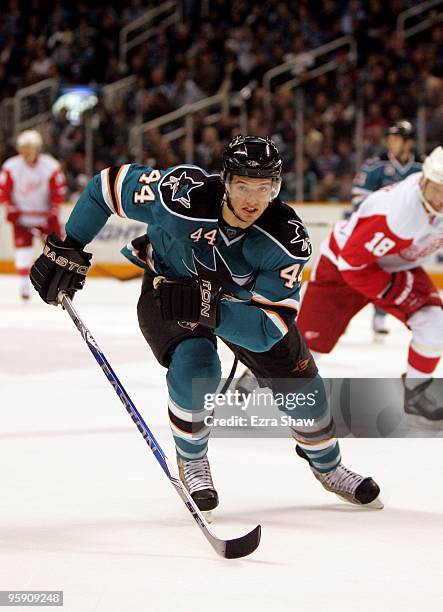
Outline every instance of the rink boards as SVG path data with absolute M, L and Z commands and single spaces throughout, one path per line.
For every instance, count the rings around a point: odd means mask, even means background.
M 90 249 L 94 254 L 92 275 L 103 276 L 116 276 L 120 278 L 128 278 L 137 273 L 137 268 L 131 264 L 120 254 L 120 250 L 124 245 L 145 232 L 146 226 L 139 222 L 118 217 L 113 215 L 102 230 L 91 244 Z M 317 255 L 319 246 L 330 231 L 335 222 L 344 218 L 345 211 L 349 211 L 349 205 L 339 204 L 308 203 L 295 205 L 297 212 L 307 226 L 313 243 L 313 259 Z M 0 207 L 0 273 L 13 273 L 13 247 L 11 227 L 5 220 L 5 212 L 4 207 Z M 443 288 L 443 255 L 441 251 L 432 257 L 426 268 L 439 288 Z M 61 218 L 64 223 L 68 219 L 72 206 L 63 204 Z M 36 256 L 40 248 L 36 240 Z

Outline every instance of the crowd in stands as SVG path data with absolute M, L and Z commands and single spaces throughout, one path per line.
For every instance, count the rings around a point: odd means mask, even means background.
M 107 105 L 100 99 L 93 123 L 95 172 L 106 166 L 134 160 L 134 153 L 129 146 L 129 128 L 136 122 L 145 122 L 222 90 L 241 91 L 247 106 L 249 134 L 274 137 L 283 155 L 286 174 L 285 197 L 294 197 L 295 103 L 294 90 L 285 90 L 283 78 L 276 83 L 270 108 L 266 104 L 262 80 L 267 70 L 297 56 L 298 60 L 294 74 L 302 77 L 314 64 L 310 51 L 342 36 L 352 35 L 357 42 L 357 64 L 351 64 L 343 51 L 335 56 L 341 67 L 304 84 L 304 197 L 308 200 L 348 201 L 356 164 L 355 133 L 358 107 L 364 110 L 364 156 L 377 153 L 383 145 L 384 127 L 403 117 L 415 123 L 420 103 L 426 106 L 427 149 L 443 141 L 443 23 L 431 12 L 434 26 L 406 40 L 396 33 L 397 14 L 415 4 L 410 0 L 351 0 L 347 1 L 251 0 L 182 0 L 182 21 L 168 28 L 157 22 L 153 37 L 130 52 L 125 63 L 119 59 L 119 32 L 124 25 L 159 3 L 143 0 L 86 3 L 58 0 L 54 2 L 6 0 L 0 19 L 0 100 L 14 95 L 17 89 L 53 76 L 63 83 L 102 85 L 135 74 L 137 84 L 127 95 Z M 71 191 L 78 190 L 85 179 L 85 126 L 71 125 L 62 111 L 52 124 L 49 141 L 50 151 L 65 164 Z M 209 126 L 197 117 L 195 162 L 212 171 L 219 169 L 223 144 L 240 129 L 235 111 Z M 144 161 L 164 168 L 186 160 L 183 139 L 169 143 L 155 129 L 146 136 Z M 10 153 L 2 138 L 0 161 Z

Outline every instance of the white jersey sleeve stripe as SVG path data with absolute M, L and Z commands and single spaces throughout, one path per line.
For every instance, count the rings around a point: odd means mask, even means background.
M 125 164 L 120 167 L 115 182 L 115 194 L 117 203 L 118 211 L 119 216 L 123 217 L 127 217 L 123 209 L 122 202 L 122 187 L 124 179 L 126 176 L 130 167 L 130 164 Z
M 283 320 L 277 313 L 262 308 L 259 310 L 261 310 L 270 318 L 273 323 L 281 333 L 284 337 L 288 331 L 288 327 Z
M 102 195 L 105 202 L 108 207 L 112 213 L 116 213 L 112 205 L 112 201 L 109 190 L 109 167 L 100 172 L 101 184 Z
M 279 301 L 272 301 L 259 294 L 254 292 L 252 297 L 254 301 L 267 305 L 272 306 L 272 305 L 283 306 L 294 309 L 294 310 L 298 311 L 299 305 L 300 305 L 299 301 L 291 298 L 287 298 Z

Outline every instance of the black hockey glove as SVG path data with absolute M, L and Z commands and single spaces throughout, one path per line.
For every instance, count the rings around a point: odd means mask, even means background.
M 93 254 L 84 252 L 80 247 L 75 248 L 69 240 L 63 241 L 55 234 L 51 234 L 46 241 L 43 252 L 36 260 L 31 268 L 30 277 L 32 284 L 41 297 L 47 304 L 58 305 L 57 297 L 61 290 L 72 298 L 75 292 L 83 287 Z
M 197 323 L 214 329 L 219 323 L 220 311 L 219 303 L 221 295 L 221 287 L 208 280 L 187 278 L 169 278 L 158 276 L 153 280 L 154 294 L 160 309 L 163 320 L 172 320 L 180 322 Z

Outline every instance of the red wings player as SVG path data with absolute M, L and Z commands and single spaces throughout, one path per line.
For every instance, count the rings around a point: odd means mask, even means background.
M 36 232 L 43 237 L 52 232 L 60 234 L 58 215 L 59 204 L 64 200 L 66 188 L 65 177 L 58 161 L 50 155 L 42 153 L 42 138 L 38 131 L 26 130 L 17 137 L 17 149 L 19 154 L 10 158 L 4 162 L 0 175 L 0 203 L 7 205 L 7 218 L 13 226 L 15 247 L 15 269 L 20 278 L 20 292 L 23 299 L 28 299 L 30 293 L 29 272 L 33 257 L 33 237 Z
M 317 356 L 331 351 L 354 315 L 370 302 L 395 316 L 408 326 L 413 334 L 409 348 L 407 371 L 403 378 L 405 389 L 405 412 L 422 415 L 430 420 L 443 419 L 443 404 L 424 392 L 432 381 L 431 377 L 443 352 L 443 317 L 442 302 L 438 291 L 422 267 L 425 260 L 443 246 L 443 147 L 439 146 L 424 161 L 422 172 L 414 174 L 400 182 L 383 188 L 370 195 L 348 221 L 338 222 L 327 240 L 323 243 L 302 303 L 297 322 L 313 354 Z

